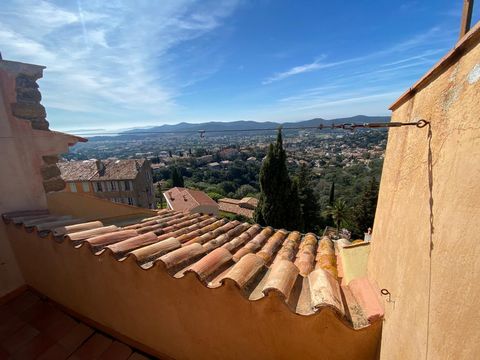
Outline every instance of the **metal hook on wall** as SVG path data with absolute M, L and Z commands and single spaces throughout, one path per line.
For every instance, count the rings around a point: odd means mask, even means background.
M 388 289 L 383 288 L 381 291 L 380 291 L 383 296 L 388 296 L 388 297 L 385 301 L 389 303 L 392 303 L 394 308 L 395 308 L 395 300 L 392 300 L 391 295 L 391 294 Z

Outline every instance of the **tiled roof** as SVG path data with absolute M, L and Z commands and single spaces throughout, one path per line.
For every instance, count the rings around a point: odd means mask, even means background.
M 0 359 L 101 359 L 132 360 L 149 359 L 147 357 L 135 352 L 127 345 L 117 340 L 111 338 L 74 319 L 53 303 L 40 297 L 34 292 L 28 290 L 0 306 Z
M 111 256 L 123 263 L 132 261 L 144 269 L 158 268 L 176 278 L 194 275 L 206 288 L 217 288 L 230 281 L 239 289 L 239 294 L 252 301 L 271 296 L 278 296 L 293 313 L 306 316 L 312 316 L 326 308 L 331 309 L 337 316 L 355 329 L 364 327 L 382 317 L 381 305 L 371 303 L 376 294 L 367 279 L 360 279 L 343 286 L 338 275 L 337 258 L 334 242 L 325 236 L 320 238 L 311 233 L 303 234 L 296 231 L 276 230 L 270 227 L 215 218 L 211 216 L 164 210 L 159 210 L 157 215 L 122 227 L 104 224 L 100 221 L 83 222 L 77 219 L 50 216 L 46 211 L 32 211 L 4 214 L 4 220 L 30 228 L 42 235 L 55 234 L 57 241 L 67 241 L 78 247 L 88 247 L 96 256 Z
M 218 207 L 217 203 L 206 194 L 204 192 L 196 190 L 188 189 L 180 187 L 175 187 L 163 193 L 169 204 L 172 206 L 174 210 L 181 211 L 187 211 L 192 209 L 198 206 L 211 206 Z
M 236 204 L 229 201 L 221 201 L 225 199 L 220 199 L 218 203 L 220 212 L 221 211 L 241 215 L 249 218 L 253 218 L 254 210 L 241 207 L 238 203 Z M 234 199 L 228 199 L 231 200 L 236 200 Z
M 57 163 L 60 169 L 62 178 L 66 181 L 77 181 L 100 180 L 131 180 L 135 179 L 145 160 L 143 159 L 128 159 L 122 160 L 109 159 L 105 160 L 101 160 L 101 171 L 98 170 L 97 163 L 98 160 L 70 161 Z

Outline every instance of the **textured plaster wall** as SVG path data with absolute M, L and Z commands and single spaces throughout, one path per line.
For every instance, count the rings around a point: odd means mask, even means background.
M 431 129 L 395 128 L 390 130 L 383 171 L 368 268 L 370 277 L 377 281 L 378 287 L 389 289 L 393 302 L 385 302 L 385 318 L 382 338 L 381 359 L 476 359 L 480 351 L 480 313 L 477 308 L 480 297 L 480 244 L 479 240 L 480 214 L 480 33 L 478 25 L 470 39 L 447 57 L 434 73 L 422 81 L 413 95 L 394 105 L 392 121 L 406 121 L 423 118 L 431 122 Z
M 17 80 L 20 75 L 25 79 L 40 79 L 44 67 L 40 66 L 15 62 L 0 60 L 0 190 L 0 213 L 29 209 L 47 208 L 44 186 L 44 175 L 51 170 L 45 162 L 60 153 L 68 152 L 68 143 L 76 143 L 76 139 L 70 136 L 45 130 L 48 125 L 44 119 L 38 118 L 25 119 L 36 111 L 42 111 L 36 99 L 32 104 L 24 102 L 20 103 L 18 99 L 18 84 Z M 0 230 L 0 296 L 7 294 L 23 284 L 23 280 L 14 257 L 9 242 L 1 225 Z M 25 100 L 26 93 L 32 90 L 35 94 L 39 94 L 37 90 L 29 87 L 24 84 L 21 88 L 23 92 L 21 97 Z M 54 188 L 55 176 L 49 180 L 50 188 Z M 35 110 L 31 110 L 30 104 Z
M 76 248 L 66 241 L 59 243 L 51 237 L 40 238 L 35 232 L 27 233 L 24 228 L 10 224 L 7 229 L 16 253 L 20 254 L 19 261 L 27 283 L 49 297 L 76 312 L 149 348 L 151 352 L 161 358 L 188 359 L 288 360 L 295 359 L 309 360 L 318 359 L 375 359 L 380 339 L 382 322 L 377 322 L 360 330 L 353 330 L 328 308 L 312 316 L 303 316 L 293 313 L 274 291 L 259 301 L 250 301 L 242 296 L 239 290 L 231 281 L 216 289 L 207 289 L 192 272 L 180 279 L 175 279 L 158 263 L 147 271 L 139 267 L 133 257 L 118 262 L 107 250 L 97 256 L 92 254 L 88 246 Z
M 93 220 L 136 215 L 153 216 L 157 213 L 153 210 L 146 209 L 119 203 L 114 203 L 109 200 L 99 198 L 91 194 L 83 193 L 61 192 L 56 192 L 47 194 L 48 209 L 53 213 L 65 215 L 70 215 L 88 220 Z

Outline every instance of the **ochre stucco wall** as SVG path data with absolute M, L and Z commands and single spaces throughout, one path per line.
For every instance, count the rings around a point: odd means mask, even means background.
M 49 212 L 61 215 L 69 215 L 87 220 L 94 220 L 112 218 L 118 218 L 124 216 L 138 215 L 151 216 L 155 215 L 157 211 L 113 202 L 109 200 L 98 198 L 92 194 L 84 193 L 60 192 L 46 194 Z
M 23 227 L 9 224 L 7 229 L 15 251 L 19 256 L 20 266 L 27 283 L 42 293 L 74 311 L 154 350 L 156 355 L 164 358 L 206 360 L 219 359 L 280 360 L 303 359 L 375 359 L 382 326 L 380 321 L 360 330 L 353 330 L 328 308 L 312 316 L 302 316 L 292 312 L 274 292 L 259 301 L 250 301 L 244 298 L 232 282 L 215 289 L 207 289 L 192 272 L 178 280 L 169 275 L 161 262 L 147 270 L 140 268 L 132 256 L 123 261 L 116 261 L 108 250 L 95 257 L 87 245 L 75 249 L 67 240 L 59 244 L 51 236 L 40 238 L 36 232 L 27 233 Z
M 409 121 L 422 118 L 431 122 L 431 128 L 419 129 L 408 127 L 390 129 L 372 240 L 368 271 L 379 287 L 389 289 L 393 302 L 385 302 L 385 318 L 382 338 L 381 359 L 478 359 L 480 352 L 480 314 L 477 303 L 480 298 L 480 245 L 478 233 L 480 226 L 480 63 L 479 26 L 472 37 L 444 60 L 434 73 L 419 84 L 414 94 L 393 106 L 392 121 Z
M 42 156 L 68 152 L 68 145 L 77 142 L 76 138 L 68 135 L 49 131 L 33 129 L 31 121 L 18 118 L 13 115 L 11 106 L 17 101 L 16 84 L 16 78 L 20 74 L 37 78 L 41 77 L 44 67 L 28 64 L 0 60 L 0 203 L 0 213 L 29 209 L 46 209 L 46 200 L 41 169 L 43 162 Z M 24 284 L 14 256 L 2 225 L 0 229 L 0 296 L 5 295 Z

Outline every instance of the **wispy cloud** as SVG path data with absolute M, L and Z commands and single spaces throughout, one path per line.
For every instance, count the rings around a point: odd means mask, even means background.
M 279 73 L 275 74 L 271 77 L 263 81 L 263 84 L 268 84 L 277 81 L 285 79 L 292 76 L 300 74 L 314 71 L 322 68 L 322 64 L 319 62 L 326 56 L 322 55 L 320 58 L 311 63 L 293 67 L 286 71 Z
M 197 75 L 193 69 L 188 80 L 182 78 L 173 49 L 192 40 L 199 39 L 219 28 L 238 6 L 238 1 L 207 1 L 183 0 L 152 2 L 110 1 L 78 1 L 74 4 L 58 4 L 52 1 L 38 0 L 15 1 L 7 0 L 0 10 L 0 41 L 4 58 L 46 65 L 45 77 L 40 84 L 43 90 L 44 102 L 48 109 L 96 114 L 108 111 L 112 119 L 128 110 L 137 110 L 140 116 L 166 114 L 177 106 L 177 100 L 182 88 L 197 78 L 202 79 L 213 73 L 217 68 L 202 68 Z M 191 59 L 195 59 L 203 50 L 200 46 Z
M 427 43 L 430 45 L 435 45 L 440 36 L 445 36 L 438 27 L 434 27 L 424 33 L 419 34 L 411 38 L 386 48 L 371 53 L 337 61 L 323 62 L 326 57 L 325 55 L 311 63 L 293 67 L 283 72 L 276 73 L 261 82 L 265 85 L 278 81 L 283 80 L 296 75 L 340 66 L 355 63 L 367 61 L 373 62 L 373 60 L 382 58 L 397 53 L 403 53 L 416 48 Z M 425 51 L 425 53 L 416 57 L 412 56 L 409 60 L 429 56 L 435 54 L 443 49 L 438 50 Z M 398 60 L 398 62 L 407 61 L 407 60 Z

